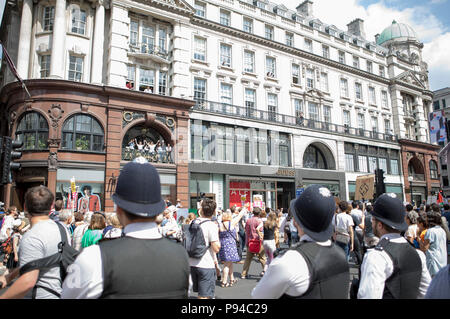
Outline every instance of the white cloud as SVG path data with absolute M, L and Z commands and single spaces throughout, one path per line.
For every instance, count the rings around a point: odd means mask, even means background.
M 327 0 L 313 0 L 313 15 L 325 23 L 334 25 L 343 30 L 347 30 L 347 24 L 357 18 L 363 19 L 367 40 L 374 41 L 375 34 L 379 34 L 395 20 L 398 22 L 405 23 L 412 27 L 416 32 L 420 40 L 424 43 L 423 56 L 424 60 L 429 65 L 431 89 L 434 90 L 450 85 L 450 76 L 444 74 L 447 72 L 450 74 L 450 60 L 447 53 L 450 52 L 450 34 L 445 26 L 436 16 L 432 14 L 429 8 L 425 6 L 411 6 L 407 8 L 389 8 L 384 0 L 374 4 L 370 5 L 366 8 L 359 4 L 359 0 L 341 0 L 337 1 Z M 271 0 L 278 3 L 282 3 L 291 9 L 295 10 L 295 7 L 303 1 L 301 0 L 297 1 L 287 0 Z M 433 4 L 444 2 L 447 0 L 433 0 Z

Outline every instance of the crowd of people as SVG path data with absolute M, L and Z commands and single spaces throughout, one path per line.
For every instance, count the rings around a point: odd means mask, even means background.
M 151 139 L 141 138 L 135 138 L 131 139 L 125 148 L 129 152 L 138 152 L 143 156 L 147 158 L 155 158 L 155 161 L 160 162 L 173 162 L 172 153 L 173 148 L 169 142 L 166 146 L 165 141 L 158 140 L 155 144 Z
M 162 199 L 159 174 L 150 163 L 142 159 L 124 165 L 112 198 L 116 206 L 116 213 L 91 212 L 81 213 L 62 208 L 62 203 L 44 186 L 32 187 L 25 195 L 26 214 L 18 212 L 16 207 L 10 207 L 2 217 L 0 232 L 2 268 L 6 268 L 0 279 L 3 288 L 9 286 L 0 298 L 186 298 L 196 293 L 199 299 L 215 298 L 215 285 L 225 288 L 234 286 L 237 281 L 249 278 L 250 265 L 256 258 L 261 265 L 261 272 L 255 276 L 259 279 L 250 296 L 258 299 L 273 298 L 450 298 L 448 255 L 450 206 L 434 204 L 417 207 L 401 202 L 394 194 L 383 194 L 373 203 L 349 202 L 333 197 L 328 189 L 320 185 L 311 185 L 285 209 L 239 207 L 235 206 L 225 210 L 218 209 L 215 200 L 202 198 L 197 214 L 190 213 L 186 216 L 177 216 L 180 201 L 175 205 Z M 59 243 L 65 241 L 77 252 L 65 275 L 58 266 L 42 272 L 37 269 L 26 272 L 19 271 L 29 263 L 62 251 Z M 359 279 L 350 284 L 349 264 L 359 268 Z M 243 269 L 238 279 L 234 270 L 235 263 L 243 263 Z M 57 224 L 65 226 L 66 236 L 58 231 Z

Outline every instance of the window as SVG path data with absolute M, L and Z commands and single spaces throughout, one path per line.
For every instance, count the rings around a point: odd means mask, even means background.
M 224 67 L 230 67 L 231 69 L 232 61 L 232 49 L 230 45 L 222 44 L 220 46 L 220 65 Z
M 54 17 L 55 11 L 55 7 L 53 6 L 46 6 L 48 7 L 44 7 L 43 14 L 43 31 L 53 31 Z
M 264 2 L 258 1 L 257 2 L 257 7 L 265 10 L 266 8 L 266 4 Z
M 256 92 L 254 89 L 250 89 L 246 88 L 245 91 L 245 104 L 247 115 L 248 116 L 254 117 L 255 115 L 254 113 L 256 109 Z
M 312 40 L 308 39 L 305 39 L 304 42 L 305 50 L 309 52 L 312 52 L 313 50 L 313 45 Z
M 138 33 L 139 25 L 138 21 L 131 20 L 130 23 L 130 45 L 135 46 L 139 45 L 138 44 Z
M 374 132 L 378 132 L 378 118 L 373 116 L 372 118 L 371 116 L 372 131 Z
M 343 113 L 343 122 L 344 126 L 346 126 L 350 127 L 351 125 L 350 111 L 344 110 Z
M 160 25 L 159 30 L 159 49 L 161 53 L 166 53 L 167 34 L 166 28 L 165 30 L 163 27 L 162 29 Z
M 321 76 L 320 80 L 321 88 L 322 91 L 327 92 L 329 91 L 328 82 L 328 74 L 324 72 L 321 72 Z
M 323 108 L 323 121 L 326 123 L 331 123 L 331 107 L 329 106 L 324 105 Z
M 232 91 L 232 85 L 224 83 L 221 83 L 220 88 L 220 99 L 221 103 L 229 105 L 231 105 L 233 104 L 232 100 L 233 96 Z
M 314 87 L 314 70 L 312 69 L 307 68 L 306 71 L 306 87 L 309 89 L 313 89 Z
M 205 11 L 206 13 L 206 4 L 201 2 L 196 1 L 194 5 L 195 11 L 195 15 L 199 16 L 204 18 L 206 16 Z
M 339 63 L 346 64 L 345 53 L 346 52 L 340 51 L 339 52 Z
M 160 95 L 166 95 L 167 85 L 167 72 L 164 72 L 160 71 L 159 74 L 159 91 L 158 91 Z
M 230 12 L 224 10 L 220 10 L 220 24 L 227 26 L 230 26 L 230 21 L 231 17 L 230 16 Z
M 391 159 L 390 162 L 391 170 L 391 174 L 394 175 L 399 175 L 399 171 L 398 160 L 396 159 Z
M 386 135 L 390 135 L 391 133 L 391 127 L 390 120 L 384 120 L 384 124 L 385 132 Z
M 292 83 L 296 84 L 300 84 L 300 69 L 299 65 L 295 64 L 292 64 Z
M 375 171 L 377 168 L 377 159 L 378 158 L 369 156 L 368 159 L 369 171 L 370 173 L 375 172 Z
M 340 85 L 341 97 L 347 97 L 348 99 L 349 95 L 348 84 L 348 80 L 343 78 L 341 78 L 340 81 Z
M 437 100 L 433 102 L 433 110 L 435 111 L 440 109 L 440 104 L 439 100 Z
M 364 114 L 359 113 L 358 116 L 358 128 L 362 130 L 365 130 L 365 118 Z
M 275 39 L 274 38 L 274 28 L 272 26 L 266 25 L 265 26 L 265 38 L 271 40 Z
M 197 103 L 197 105 L 202 104 L 206 101 L 206 81 L 205 79 L 195 78 L 194 81 L 194 99 Z
M 276 76 L 276 59 L 272 57 L 266 57 L 266 73 L 267 77 L 271 78 L 275 78 Z
M 155 71 L 151 69 L 148 69 L 140 68 L 140 73 L 139 90 L 142 91 L 150 93 L 154 93 L 155 92 L 154 88 L 155 80 Z
M 291 166 L 290 163 L 290 142 L 289 135 L 280 133 L 279 136 L 279 165 L 282 166 L 287 167 Z
M 381 94 L 381 101 L 382 107 L 387 108 L 388 108 L 388 95 L 386 91 L 382 91 Z
M 40 74 L 40 78 L 45 78 L 49 76 L 50 74 L 50 64 L 51 56 L 49 55 L 41 55 L 39 56 Z
M 355 83 L 355 98 L 358 100 L 362 100 L 362 85 L 359 83 Z
M 20 120 L 15 133 L 17 141 L 23 142 L 22 150 L 26 150 L 43 149 L 47 149 L 48 145 L 48 124 L 44 117 L 37 112 L 28 112 L 23 115 Z
M 269 120 L 275 121 L 276 119 L 277 108 L 278 102 L 278 98 L 276 94 L 268 93 L 268 104 Z
M 374 87 L 370 87 L 368 88 L 369 98 L 369 102 L 374 105 L 376 105 L 376 98 L 375 89 Z
M 346 171 L 353 172 L 354 172 L 354 155 L 352 154 L 345 154 L 345 167 Z
M 379 66 L 379 73 L 381 77 L 385 77 L 385 70 L 384 66 L 380 65 Z
M 244 31 L 249 33 L 253 33 L 253 20 L 249 18 L 244 17 L 243 20 L 243 29 Z
M 142 29 L 142 37 L 141 52 L 144 53 L 153 53 L 155 42 L 155 28 L 152 26 L 145 24 L 143 24 Z
M 388 171 L 387 168 L 387 159 L 385 158 L 378 158 L 378 160 L 379 168 L 383 170 L 386 175 Z
M 309 119 L 312 120 L 316 121 L 320 121 L 319 113 L 319 109 L 317 103 L 308 102 L 308 109 Z
M 127 72 L 126 87 L 129 89 L 134 89 L 135 87 L 135 66 L 133 65 L 127 65 Z
M 255 71 L 255 56 L 254 52 L 245 50 L 244 53 L 244 72 L 254 73 Z
M 292 47 L 294 46 L 294 35 L 292 33 L 286 32 L 286 45 Z
M 87 151 L 104 152 L 104 147 L 103 141 L 104 139 L 104 132 L 98 121 L 90 115 L 77 114 L 65 121 L 62 131 L 62 148 L 76 150 Z
M 320 149 L 313 145 L 309 145 L 306 149 L 303 158 L 303 167 L 307 168 L 318 169 L 328 169 L 327 163 L 325 159 L 325 157 Z
M 299 99 L 293 99 L 295 112 L 295 117 L 298 119 L 303 116 L 303 100 Z
M 206 61 L 206 39 L 204 38 L 199 37 L 195 36 L 194 39 L 194 59 L 197 60 L 202 61 Z
M 368 72 L 372 73 L 373 71 L 373 66 L 372 62 L 368 61 L 367 62 L 367 72 Z
M 359 172 L 368 172 L 367 159 L 367 157 L 365 156 L 358 156 L 358 160 Z
M 322 53 L 323 57 L 329 59 L 330 55 L 329 54 L 329 47 L 324 45 L 322 45 Z
M 438 169 L 437 164 L 434 160 L 432 160 L 429 162 L 430 170 L 430 178 L 433 179 L 439 179 L 438 173 Z
M 359 57 L 353 56 L 353 67 L 358 68 L 359 68 Z
M 78 8 L 74 8 L 73 10 L 72 8 L 72 23 L 71 32 L 76 33 L 81 35 L 85 35 L 86 31 L 85 29 L 86 27 L 86 11 Z
M 82 81 L 83 69 L 83 58 L 78 56 L 70 55 L 69 58 L 69 67 L 68 80 L 80 82 Z
M 446 107 L 446 100 L 444 99 L 442 99 L 442 103 L 444 110 Z

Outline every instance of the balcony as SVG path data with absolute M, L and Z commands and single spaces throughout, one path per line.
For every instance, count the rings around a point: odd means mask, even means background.
M 409 172 L 409 176 L 412 176 L 413 178 L 413 183 L 416 182 L 424 182 L 425 180 L 425 176 L 424 174 L 420 174 L 414 173 Z
M 142 59 L 149 59 L 159 63 L 170 64 L 169 57 L 169 52 L 164 48 L 154 45 L 150 43 L 135 43 L 129 45 L 128 55 L 131 56 Z
M 205 112 L 231 116 L 238 118 L 249 119 L 297 127 L 301 127 L 318 131 L 325 132 L 335 133 L 344 135 L 360 137 L 382 141 L 397 142 L 397 136 L 395 135 L 388 134 L 350 127 L 346 125 L 340 125 L 311 119 L 301 118 L 289 115 L 243 107 L 224 103 L 208 101 L 198 101 L 196 105 L 191 109 Z
M 173 151 L 169 152 L 165 150 L 158 152 L 153 152 L 142 150 L 131 149 L 124 147 L 122 150 L 122 160 L 127 161 L 131 161 L 140 156 L 144 157 L 148 162 L 155 163 L 174 164 L 173 155 Z

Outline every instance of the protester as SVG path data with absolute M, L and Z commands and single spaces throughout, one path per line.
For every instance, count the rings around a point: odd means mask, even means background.
M 30 217 L 31 229 L 25 233 L 20 243 L 19 250 L 19 267 L 23 267 L 27 263 L 52 255 L 58 252 L 58 245 L 62 240 L 59 228 L 57 224 L 49 218 L 50 209 L 53 203 L 54 197 L 50 190 L 44 186 L 37 186 L 29 189 L 25 195 L 25 207 Z M 27 272 L 19 277 L 0 298 L 7 299 L 29 298 L 34 297 L 38 299 L 58 299 L 61 292 L 61 286 L 60 267 L 54 267 L 45 271 L 41 271 L 38 269 Z M 19 276 L 19 268 L 17 268 L 1 282 L 8 283 Z M 67 239 L 70 235 L 67 231 Z
M 378 243 L 379 242 L 379 238 L 374 234 L 372 224 L 372 216 L 373 206 L 371 205 L 367 205 L 366 208 L 365 217 L 364 238 L 365 251 L 367 251 L 367 249 L 375 247 Z
M 254 256 L 257 256 L 262 268 L 261 276 L 264 275 L 264 269 L 266 261 L 266 257 L 264 252 L 264 248 L 262 244 L 263 236 L 263 222 L 259 217 L 262 211 L 258 206 L 253 209 L 253 217 L 248 220 L 245 227 L 246 237 L 246 244 L 247 250 L 246 257 L 241 275 L 241 278 L 244 279 L 247 277 L 248 271 L 250 267 L 251 262 Z M 249 247 L 250 243 L 254 242 L 256 247 L 258 242 L 260 247 L 259 252 L 252 252 Z
M 213 200 L 208 198 L 204 198 L 201 203 L 201 208 L 199 212 L 200 217 L 195 220 L 195 223 L 199 223 L 203 234 L 206 245 L 210 247 L 201 258 L 195 258 L 189 257 L 190 269 L 194 292 L 198 292 L 198 299 L 205 299 L 214 298 L 215 294 L 215 288 L 216 268 L 215 263 L 216 255 L 220 250 L 221 247 L 219 237 L 219 232 L 217 224 L 212 221 L 216 208 L 216 202 Z
M 330 191 L 325 187 L 318 185 L 309 185 L 297 199 L 292 201 L 290 210 L 293 215 L 301 240 L 299 245 L 286 251 L 272 261 L 265 274 L 252 291 L 252 298 L 257 299 L 277 298 L 334 299 L 348 299 L 349 283 L 349 266 L 342 250 L 330 241 L 333 231 L 332 219 L 335 211 L 335 202 Z
M 116 213 L 111 213 L 106 216 L 106 225 L 107 225 L 103 231 L 103 235 L 101 240 L 109 240 L 119 238 L 122 236 L 122 225 L 121 225 Z
M 62 200 L 56 200 L 54 206 L 54 211 L 52 212 L 51 213 L 49 217 L 53 220 L 55 221 L 59 221 L 59 215 L 62 209 L 64 204 Z
M 424 242 L 425 236 L 429 227 L 428 218 L 426 212 L 420 211 L 419 214 L 418 212 L 419 216 L 417 219 L 417 228 L 416 245 L 415 243 L 416 248 L 419 248 L 419 243 L 420 241 Z
M 426 294 L 424 299 L 450 299 L 450 265 L 447 265 L 438 272 L 433 278 L 429 286 Z
M 117 239 L 101 242 L 97 245 L 93 245 L 84 249 L 75 261 L 73 267 L 80 271 L 71 273 L 67 276 L 63 284 L 62 298 L 174 298 L 187 298 L 189 283 L 189 270 L 187 253 L 181 246 L 163 238 L 159 233 L 156 222 L 157 218 L 164 210 L 165 204 L 161 196 L 161 188 L 159 175 L 155 168 L 140 157 L 136 162 L 130 162 L 123 167 L 118 179 L 115 191 L 112 198 L 117 207 L 116 213 L 124 232 L 125 236 Z
M 81 248 L 82 243 L 82 239 L 89 226 L 91 222 L 92 213 L 87 212 L 86 214 L 85 212 L 83 224 L 80 225 L 76 227 L 72 236 L 72 247 L 77 250 L 80 251 L 82 247 Z
M 9 246 L 12 246 L 12 239 L 11 237 L 13 233 L 14 223 L 15 219 L 17 218 L 18 214 L 17 208 L 14 206 L 10 206 L 2 220 L 0 231 L 0 244 L 7 244 L 7 241 Z M 0 268 L 3 268 L 5 263 L 7 263 L 9 255 L 5 251 L 1 250 L 0 253 Z
M 340 201 L 338 206 L 339 208 L 339 213 L 334 215 L 333 219 L 333 223 L 334 229 L 333 237 L 337 245 L 343 249 L 348 261 L 351 250 L 353 252 L 354 245 L 353 220 L 349 213 L 349 204 L 345 201 Z
M 402 202 L 392 193 L 380 195 L 374 205 L 372 215 L 372 225 L 374 233 L 380 240 L 376 248 L 368 250 L 364 257 L 361 269 L 360 283 L 357 295 L 358 299 L 415 299 L 424 297 L 431 279 L 426 264 L 426 259 L 423 253 L 416 249 L 414 249 L 400 233 L 407 230 L 407 225 L 405 220 L 406 212 Z
M 299 237 L 298 230 L 294 224 L 294 218 L 291 216 L 288 222 L 290 238 L 289 247 L 291 247 L 294 245 L 299 241 Z
M 277 217 L 275 212 L 270 212 L 267 218 L 266 222 L 264 222 L 263 235 L 263 245 L 266 257 L 267 257 L 267 261 L 264 267 L 264 274 L 274 257 L 274 253 L 276 249 L 275 236 L 275 232 L 278 227 L 277 222 Z
M 102 238 L 103 234 L 103 230 L 106 226 L 106 219 L 104 215 L 104 214 L 98 212 L 94 212 L 94 214 L 92 215 L 90 224 L 88 228 L 84 234 L 81 241 L 81 247 L 84 248 L 97 244 Z
M 350 216 L 352 217 L 354 225 L 353 227 L 354 243 L 354 247 L 353 252 L 356 258 L 356 264 L 359 265 L 362 263 L 363 247 L 363 233 L 365 226 L 365 220 L 363 211 L 365 206 L 361 203 L 353 202 L 352 204 L 352 208 L 350 212 Z
M 72 217 L 73 215 L 72 210 L 68 209 L 62 209 L 58 214 L 58 219 L 57 221 L 61 223 L 67 229 L 71 235 L 72 237 L 72 231 L 71 233 L 72 228 L 70 226 L 72 222 Z
M 416 240 L 417 236 L 418 227 L 417 224 L 417 220 L 419 216 L 418 213 L 411 209 L 409 212 L 407 208 L 406 220 L 407 225 L 408 223 L 408 228 L 406 232 L 405 233 L 405 238 L 412 244 L 414 244 L 414 240 Z
M 20 241 L 22 237 L 22 230 L 26 225 L 25 221 L 24 221 L 20 219 L 16 219 L 13 223 L 13 231 L 11 236 L 12 246 L 12 251 L 7 260 L 7 273 L 9 273 L 18 266 L 19 254 L 18 255 L 19 245 Z
M 239 214 L 236 218 L 232 218 L 232 214 L 228 212 L 225 212 L 222 217 L 222 221 L 219 225 L 219 233 L 220 245 L 219 258 L 224 264 L 222 271 L 222 276 L 221 287 L 230 287 L 234 285 L 237 281 L 234 277 L 233 268 L 233 262 L 239 262 L 241 259 L 238 252 L 238 247 L 240 244 L 238 238 L 238 227 L 236 227 L 240 221 L 242 217 L 246 212 L 246 208 L 243 208 Z M 230 281 L 228 284 L 228 277 L 229 276 Z

